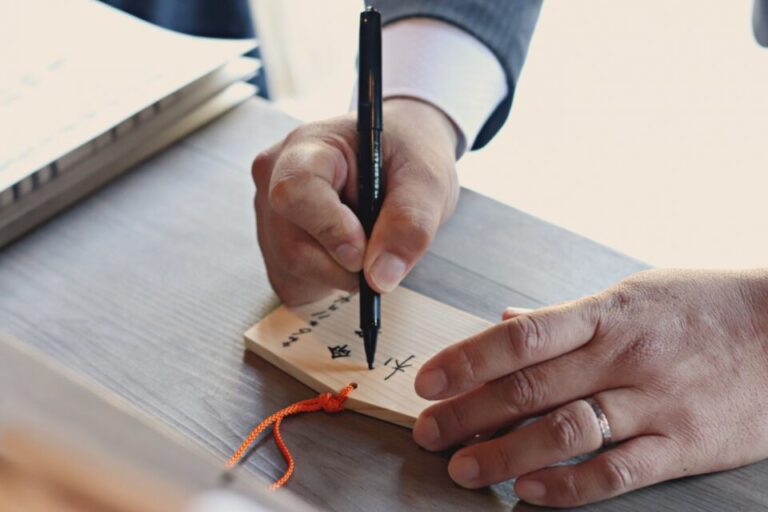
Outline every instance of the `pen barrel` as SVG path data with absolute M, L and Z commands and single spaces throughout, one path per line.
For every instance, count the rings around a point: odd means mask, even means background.
M 380 12 L 370 8 L 360 14 L 359 50 L 358 61 L 358 113 L 357 126 L 360 133 L 371 130 L 382 130 L 382 125 L 381 105 L 382 101 L 382 67 L 381 44 L 381 23 Z
M 383 200 L 383 180 L 381 164 L 381 131 L 374 129 L 359 134 L 358 160 L 358 203 L 357 215 L 369 240 L 380 211 Z M 371 288 L 366 279 L 364 272 L 360 272 L 360 326 L 363 331 L 373 328 L 377 329 L 381 326 L 380 311 L 380 295 Z
M 360 289 L 359 293 L 360 305 L 360 327 L 363 332 L 372 328 L 378 330 L 381 326 L 381 298 L 379 294 L 369 287 L 365 279 L 364 273 L 360 272 Z
M 360 14 L 359 66 L 358 107 L 357 125 L 358 131 L 358 199 L 358 215 L 367 237 L 370 237 L 383 201 L 383 181 L 381 155 L 382 105 L 381 74 L 381 21 L 379 12 L 370 8 Z
M 373 8 L 369 8 L 360 15 L 359 53 L 358 60 L 358 106 L 357 127 L 358 133 L 357 170 L 358 176 L 357 215 L 369 240 L 383 203 L 384 183 L 382 171 L 382 149 L 381 144 L 382 116 L 382 92 L 381 21 L 380 14 Z M 366 343 L 366 355 L 372 357 L 375 350 L 375 341 L 381 322 L 381 297 L 368 284 L 363 272 L 360 272 L 360 326 L 364 334 Z
M 358 217 L 365 231 L 366 237 L 370 238 L 374 226 L 380 212 L 383 201 L 383 181 L 381 161 L 381 131 L 371 129 L 368 133 L 359 133 L 358 162 L 358 186 L 357 209 Z

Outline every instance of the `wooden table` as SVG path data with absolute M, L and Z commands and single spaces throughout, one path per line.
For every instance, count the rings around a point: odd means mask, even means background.
M 256 422 L 284 405 L 313 395 L 311 390 L 257 357 L 243 353 L 242 333 L 279 303 L 268 284 L 255 237 L 250 161 L 257 152 L 283 137 L 297 122 L 258 100 L 252 100 L 212 125 L 151 160 L 46 225 L 0 252 L 0 328 L 36 347 L 71 368 L 104 385 L 224 460 Z M 455 215 L 443 228 L 428 254 L 404 283 L 408 287 L 493 321 L 506 305 L 535 307 L 575 298 L 600 290 L 646 265 L 465 189 Z M 319 413 L 290 419 L 284 430 L 299 467 L 288 489 L 323 510 L 508 510 L 516 501 L 509 482 L 478 493 L 461 489 L 451 483 L 446 471 L 447 454 L 431 454 L 416 447 L 408 430 L 348 412 L 333 416 Z M 729 472 L 667 483 L 590 507 L 595 510 L 754 510 L 768 507 L 768 462 Z M 261 442 L 247 466 L 269 480 L 281 475 L 284 463 L 271 441 Z

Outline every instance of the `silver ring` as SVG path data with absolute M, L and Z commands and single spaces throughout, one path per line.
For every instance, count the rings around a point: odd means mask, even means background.
M 590 397 L 585 399 L 592 409 L 596 417 L 600 430 L 602 438 L 602 448 L 613 444 L 613 439 L 611 429 L 606 415 L 596 400 Z

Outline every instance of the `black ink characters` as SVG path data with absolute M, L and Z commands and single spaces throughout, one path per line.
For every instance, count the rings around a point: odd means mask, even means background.
M 327 347 L 331 354 L 332 359 L 340 358 L 345 357 L 350 357 L 351 351 L 345 343 L 344 345 L 339 345 L 331 347 Z
M 392 368 L 392 372 L 383 379 L 387 380 L 398 372 L 405 372 L 405 369 L 413 365 L 407 363 L 416 356 L 411 355 L 401 362 L 395 358 L 394 361 L 394 366 L 389 366 L 393 359 L 390 357 L 383 365 Z
M 331 316 L 331 313 L 338 310 L 340 305 L 350 302 L 352 295 L 344 295 L 335 299 L 327 309 L 310 314 L 312 318 L 308 323 L 310 327 L 304 327 L 295 332 L 290 334 L 286 340 L 281 343 L 284 348 L 289 348 L 294 343 L 298 341 L 301 335 L 312 332 L 312 328 L 318 326 L 320 321 Z

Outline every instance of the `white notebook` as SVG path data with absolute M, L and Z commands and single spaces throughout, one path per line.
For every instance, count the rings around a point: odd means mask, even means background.
M 226 89 L 257 72 L 260 63 L 240 56 L 255 47 L 255 40 L 223 40 L 188 36 L 160 28 L 93 0 L 38 0 L 27 2 L 0 0 L 0 67 L 0 246 L 91 190 L 86 185 L 105 180 L 84 179 L 83 173 L 98 173 L 104 170 L 86 163 L 97 156 L 106 161 L 105 155 L 119 145 L 124 153 L 126 144 L 116 143 L 130 134 L 133 146 L 129 152 L 146 154 L 147 141 L 155 141 L 139 132 L 182 124 L 186 129 L 169 130 L 182 135 L 197 127 L 183 120 L 188 117 L 205 122 L 253 94 L 255 88 L 241 84 L 222 98 Z M 50 202 L 53 189 L 66 196 L 66 201 L 56 201 L 58 208 L 41 208 L 41 204 Z M 81 173 L 79 177 L 69 177 L 67 187 L 51 185 L 71 173 Z M 114 160 L 109 169 L 115 175 Z M 37 217 L 19 221 L 26 215 Z M 206 115 L 194 113 L 203 108 Z

